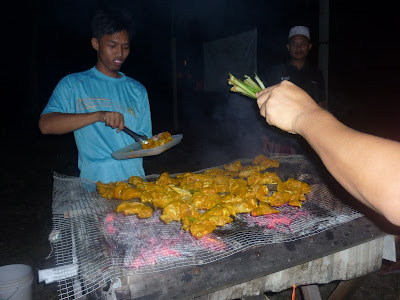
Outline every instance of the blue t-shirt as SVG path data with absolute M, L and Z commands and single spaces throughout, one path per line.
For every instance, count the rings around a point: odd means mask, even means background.
M 86 71 L 65 76 L 57 85 L 52 94 L 47 105 L 41 114 L 56 112 L 79 114 L 100 111 L 116 111 L 123 114 L 126 126 L 138 134 L 143 134 L 150 138 L 152 136 L 151 117 L 148 95 L 144 86 L 137 81 L 120 73 L 122 78 L 113 78 L 103 74 L 94 67 Z M 126 180 L 132 175 L 144 177 L 143 158 L 135 158 L 123 160 L 117 160 L 112 157 L 111 153 L 135 142 L 132 138 L 123 132 L 118 133 L 116 129 L 107 126 L 102 122 L 96 122 L 73 132 L 78 150 L 78 166 L 80 170 L 80 176 L 94 181 L 108 182 Z

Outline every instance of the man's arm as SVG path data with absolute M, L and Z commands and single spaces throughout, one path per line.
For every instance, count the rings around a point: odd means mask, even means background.
M 356 131 L 339 122 L 334 116 L 319 107 L 308 94 L 290 82 L 285 81 L 280 84 L 261 91 L 258 95 L 258 103 L 261 115 L 265 117 L 268 123 L 289 132 L 302 135 L 313 148 L 331 173 L 346 190 L 363 203 L 384 215 L 393 224 L 400 225 L 400 143 Z
M 124 126 L 124 119 L 122 114 L 118 112 L 98 111 L 98 112 L 78 114 L 60 113 L 56 112 L 44 114 L 40 117 L 39 122 L 39 127 L 42 134 L 62 134 L 69 133 L 89 125 L 100 121 L 113 128 L 118 128 L 117 131 L 121 131 Z

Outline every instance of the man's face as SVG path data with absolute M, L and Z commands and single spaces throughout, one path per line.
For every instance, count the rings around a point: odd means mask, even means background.
M 292 59 L 298 60 L 306 58 L 312 46 L 309 40 L 306 36 L 300 35 L 295 35 L 291 37 L 287 46 L 289 52 Z
M 120 77 L 119 71 L 126 58 L 129 56 L 130 50 L 129 35 L 126 30 L 110 35 L 106 35 L 101 38 L 100 41 L 95 38 L 92 38 L 92 44 L 93 48 L 97 51 L 98 59 L 96 66 L 97 69 L 104 74 L 111 77 Z

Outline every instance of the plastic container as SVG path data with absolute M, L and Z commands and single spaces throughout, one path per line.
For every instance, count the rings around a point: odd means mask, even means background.
M 181 142 L 183 136 L 181 133 L 176 135 L 172 135 L 173 140 L 170 142 L 158 147 L 147 149 L 142 149 L 142 145 L 138 143 L 134 143 L 121 149 L 117 151 L 112 153 L 112 157 L 118 160 L 149 156 L 157 155 L 167 150 Z
M 32 300 L 33 298 L 32 290 L 33 276 L 32 268 L 30 266 L 21 264 L 14 264 L 0 267 L 0 300 Z

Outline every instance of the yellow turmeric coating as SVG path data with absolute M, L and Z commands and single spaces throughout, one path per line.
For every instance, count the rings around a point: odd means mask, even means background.
M 222 168 L 213 168 L 200 173 L 193 173 L 189 172 L 172 177 L 165 171 L 155 182 L 146 182 L 142 178 L 134 176 L 130 177 L 127 182 L 114 182 L 106 184 L 97 181 L 97 189 L 102 197 L 109 199 L 126 200 L 117 207 L 116 213 L 122 212 L 127 215 L 135 214 L 142 218 L 152 217 L 153 211 L 151 207 L 162 209 L 161 219 L 167 224 L 174 221 L 182 223 L 182 229 L 191 232 L 196 238 L 200 238 L 221 226 L 231 223 L 239 213 L 249 213 L 253 216 L 258 216 L 280 212 L 275 208 L 285 204 L 301 207 L 302 202 L 306 200 L 305 195 L 310 192 L 311 187 L 306 183 L 291 178 L 283 183 L 275 172 L 264 172 L 267 168 L 280 166 L 278 161 L 259 155 L 253 161 L 251 165 L 243 166 L 239 160 L 231 164 L 227 164 Z M 270 191 L 266 185 L 275 185 L 274 191 Z M 133 201 L 131 199 L 140 199 L 141 203 Z

